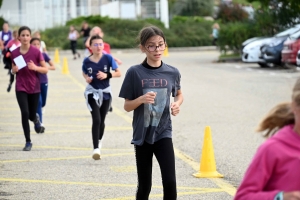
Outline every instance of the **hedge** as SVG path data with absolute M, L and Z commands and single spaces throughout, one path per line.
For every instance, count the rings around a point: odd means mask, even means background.
M 89 16 L 87 17 L 81 17 L 73 19 L 67 22 L 65 26 L 55 27 L 41 32 L 42 38 L 44 40 L 48 47 L 58 47 L 64 49 L 69 49 L 69 42 L 67 39 L 70 24 L 73 25 L 79 31 L 81 28 L 81 24 L 85 21 L 89 23 L 90 27 L 96 26 L 100 26 L 104 32 L 104 40 L 111 45 L 112 48 L 131 48 L 137 46 L 136 39 L 140 30 L 147 25 L 155 25 L 162 29 L 166 37 L 167 41 L 169 47 L 203 46 L 211 45 L 211 40 L 209 36 L 211 33 L 211 27 L 213 22 L 207 21 L 200 17 L 174 17 L 170 22 L 170 28 L 168 29 L 164 28 L 164 24 L 158 20 L 154 19 L 126 20 L 128 19 L 112 19 L 107 17 L 95 16 Z M 78 48 L 83 48 L 82 37 L 78 41 Z

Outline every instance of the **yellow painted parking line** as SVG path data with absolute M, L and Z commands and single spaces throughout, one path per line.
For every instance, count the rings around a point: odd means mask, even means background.
M 46 129 L 48 127 L 57 127 L 55 128 L 64 127 L 71 127 L 88 128 L 90 131 L 91 125 L 87 126 L 89 125 L 71 124 L 61 124 L 58 123 L 54 124 L 45 124 Z M 105 130 L 114 130 L 112 129 L 119 130 L 127 130 L 132 129 L 132 127 L 126 126 L 107 126 L 106 125 Z M 7 122 L 9 123 L 1 122 L 0 121 L 0 126 L 3 127 L 6 125 L 9 126 L 20 126 L 20 123 L 15 123 Z M 67 131 L 66 129 L 65 131 Z
M 12 182 L 29 183 L 42 183 L 60 185 L 79 185 L 96 186 L 115 187 L 120 187 L 135 188 L 138 186 L 135 184 L 125 184 L 111 183 L 107 183 L 87 182 L 77 182 L 65 181 L 45 180 L 27 179 L 7 178 L 0 177 L 0 181 Z M 178 186 L 177 188 L 180 190 L 193 190 L 188 192 L 189 193 L 196 192 L 200 193 L 217 192 L 225 192 L 221 189 L 217 188 L 200 188 L 190 187 Z M 164 187 L 160 186 L 154 185 L 151 187 L 161 189 Z M 179 194 L 185 194 L 185 192 L 179 192 Z M 151 197 L 155 196 L 156 195 L 151 195 Z
M 91 151 L 91 148 L 86 148 L 74 147 L 70 147 L 54 146 L 34 146 L 34 148 L 49 149 L 56 149 L 73 150 L 87 150 Z M 119 151 L 133 151 L 133 149 L 121 149 L 107 148 L 103 148 L 100 150 Z M 24 147 L 24 145 L 14 144 L 0 144 L 0 147 Z
M 227 193 L 232 196 L 234 196 L 236 192 L 236 188 L 222 179 L 220 178 L 206 178 L 212 181 L 215 184 L 222 189 Z M 199 171 L 200 167 L 200 163 L 197 162 L 192 158 L 186 155 L 178 149 L 174 148 L 175 155 L 189 165 L 197 172 Z
M 41 158 L 33 159 L 17 160 L 8 160 L 0 161 L 0 163 L 9 163 L 26 162 L 31 162 L 48 161 L 54 161 L 67 160 L 80 159 L 91 158 L 91 156 L 76 156 L 72 157 L 67 157 L 51 158 Z M 134 153 L 116 153 L 114 154 L 109 154 L 101 155 L 101 158 L 108 157 L 122 156 L 129 155 L 134 155 Z
M 80 130 L 76 129 L 78 130 L 66 130 L 52 131 L 48 131 L 44 134 L 51 134 L 68 133 L 79 133 L 90 132 L 90 129 L 86 129 Z M 12 132 L 0 133 L 0 137 L 3 137 L 11 135 L 25 135 L 22 132 L 18 131 L 14 132 Z M 125 127 L 117 127 L 115 128 L 106 128 L 108 129 L 104 131 L 118 131 L 131 130 L 131 128 Z
M 47 110 L 49 109 L 46 109 L 46 114 L 52 112 L 50 113 L 55 114 L 61 112 L 68 112 L 66 113 L 70 112 L 74 114 L 74 113 L 77 114 L 78 112 L 78 114 L 82 113 L 81 114 L 85 112 L 88 113 L 90 113 L 87 108 L 85 109 L 54 109 L 50 108 L 52 109 Z M 0 107 L 1 112 L 3 110 L 18 110 L 18 111 L 20 110 L 19 107 L 14 108 L 6 107 Z
M 220 189 L 208 188 L 210 189 L 208 189 L 204 191 L 198 191 L 182 192 L 177 192 L 177 196 L 180 197 L 180 196 L 193 195 L 207 193 L 213 193 L 220 192 L 224 192 L 224 190 Z M 99 199 L 102 200 L 134 200 L 137 198 L 134 196 L 129 196 L 125 197 L 121 197 L 110 199 L 104 198 L 106 199 Z M 165 195 L 161 194 L 150 194 L 149 197 L 152 198 L 158 198 L 163 199 L 161 198 Z

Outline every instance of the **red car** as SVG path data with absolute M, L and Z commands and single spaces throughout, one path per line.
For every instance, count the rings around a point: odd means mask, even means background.
M 300 49 L 300 32 L 296 32 L 296 33 L 292 35 L 284 42 L 284 46 L 282 52 L 281 51 L 282 59 L 282 63 L 294 64 L 296 65 L 297 54 Z

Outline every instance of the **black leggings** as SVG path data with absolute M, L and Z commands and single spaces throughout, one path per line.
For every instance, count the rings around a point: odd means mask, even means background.
M 93 94 L 89 94 L 88 97 L 88 102 L 92 109 L 91 113 L 92 117 L 92 133 L 93 145 L 94 149 L 99 147 L 99 140 L 101 140 L 103 136 L 105 127 L 105 119 L 109 109 L 110 104 L 110 100 L 103 100 L 101 107 L 99 108 L 94 98 L 93 99 Z
M 175 167 L 175 159 L 173 145 L 171 138 L 165 138 L 156 142 L 152 145 L 145 142 L 142 146 L 135 145 L 136 163 L 137 166 L 138 182 L 136 197 L 136 200 L 148 200 L 151 189 L 152 181 L 152 159 L 154 154 L 159 164 L 161 170 L 162 180 L 164 195 L 164 200 L 176 200 L 177 198 L 176 180 Z
M 14 74 L 11 73 L 12 66 L 12 62 L 10 58 L 8 58 L 4 57 L 3 60 L 4 64 L 6 69 L 8 69 L 8 74 L 10 75 L 10 79 L 9 84 L 11 85 L 14 81 Z
M 71 40 L 70 43 L 70 45 L 72 52 L 73 55 L 76 55 L 77 51 L 76 48 L 77 50 L 77 41 L 75 40 Z
M 39 98 L 40 93 L 29 94 L 25 92 L 16 91 L 16 95 L 18 103 L 20 108 L 22 120 L 22 125 L 26 141 L 27 142 L 31 142 L 30 135 L 30 128 L 29 121 L 27 120 L 36 121 L 36 115 Z

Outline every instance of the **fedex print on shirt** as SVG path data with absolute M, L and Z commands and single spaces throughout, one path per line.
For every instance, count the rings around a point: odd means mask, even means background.
M 163 63 L 161 67 L 157 69 L 148 69 L 141 65 L 132 66 L 127 72 L 124 79 L 119 95 L 119 97 L 130 100 L 133 100 L 151 91 L 156 93 L 156 96 L 154 104 L 142 104 L 134 110 L 133 119 L 133 135 L 132 144 L 141 145 L 146 141 L 147 143 L 151 144 L 163 138 L 172 138 L 172 128 L 170 112 L 170 99 L 171 93 L 173 97 L 177 95 L 177 91 L 180 90 L 180 72 L 175 68 Z

